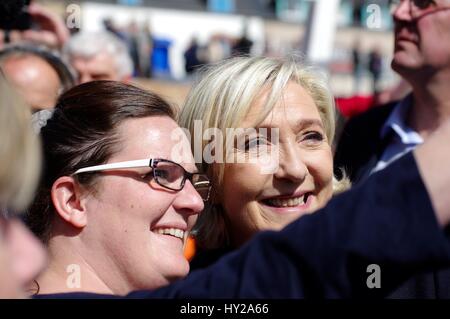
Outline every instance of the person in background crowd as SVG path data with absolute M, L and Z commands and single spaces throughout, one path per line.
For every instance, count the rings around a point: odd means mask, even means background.
M 150 25 L 150 21 L 147 21 L 138 28 L 136 36 L 137 38 L 137 46 L 139 65 L 138 76 L 143 77 L 152 78 L 152 66 L 151 62 L 153 50 L 153 37 L 151 31 Z
M 137 23 L 135 22 L 131 22 L 128 26 L 126 31 L 127 39 L 127 44 L 129 52 L 129 54 L 132 60 L 134 68 L 133 73 L 133 75 L 137 76 L 141 76 L 140 71 L 141 69 L 139 53 L 139 27 Z
M 360 43 L 356 41 L 354 45 L 351 52 L 352 56 L 352 63 L 353 85 L 353 92 L 354 96 L 359 94 L 360 86 L 361 76 L 363 72 L 363 67 L 361 61 Z
M 450 68 L 450 1 L 446 0 L 427 1 L 417 0 L 405 0 L 403 1 L 393 1 L 393 17 L 395 25 L 395 42 L 392 69 L 401 75 L 412 87 L 412 92 L 399 102 L 394 102 L 371 110 L 349 121 L 343 131 L 335 156 L 335 166 L 344 168 L 353 182 L 358 183 L 368 178 L 371 174 L 384 169 L 426 140 L 450 116 L 450 92 L 449 88 Z M 391 296 L 399 298 L 450 298 L 450 270 L 422 275 L 409 282 Z
M 35 45 L 43 45 L 51 49 L 61 49 L 71 36 L 63 20 L 63 19 L 39 4 L 32 1 L 28 6 L 24 6 L 26 1 L 15 1 L 3 0 L 1 9 L 5 14 L 2 15 L 2 22 L 0 22 L 0 49 L 5 45 L 12 43 L 32 43 Z M 21 19 L 20 11 L 16 14 L 10 14 L 14 7 L 27 12 L 27 16 Z M 17 22 L 22 20 L 22 24 Z
M 63 52 L 67 59 L 76 71 L 78 75 L 77 81 L 79 84 L 97 80 L 110 80 L 126 82 L 131 79 L 133 72 L 133 64 L 126 45 L 122 40 L 109 32 L 99 32 L 95 33 L 83 32 L 75 35 L 71 38 L 64 48 Z
M 374 49 L 369 53 L 368 69 L 372 77 L 372 93 L 375 95 L 380 91 L 379 84 L 380 77 L 382 72 L 383 62 L 381 54 L 379 50 L 378 49 Z
M 248 22 L 244 22 L 244 25 L 242 29 L 242 35 L 237 39 L 232 47 L 231 51 L 231 55 L 233 56 L 250 55 L 252 48 L 253 44 L 252 40 L 248 38 Z
M 196 38 L 192 38 L 190 42 L 189 46 L 184 53 L 185 65 L 185 70 L 187 75 L 191 74 L 200 66 L 204 63 L 200 60 L 199 56 L 200 54 L 199 50 L 200 50 L 197 39 Z

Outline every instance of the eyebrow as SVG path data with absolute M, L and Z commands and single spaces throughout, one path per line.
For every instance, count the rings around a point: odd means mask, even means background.
M 323 129 L 324 129 L 324 127 L 322 121 L 318 119 L 302 119 L 295 123 L 294 128 L 297 130 L 299 130 L 305 127 L 314 126 L 318 126 Z M 262 128 L 272 129 L 273 128 L 279 128 L 266 123 L 262 123 L 261 125 L 256 126 L 257 129 Z

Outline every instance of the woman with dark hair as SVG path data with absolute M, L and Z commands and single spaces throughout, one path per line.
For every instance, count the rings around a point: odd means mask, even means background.
M 39 287 L 39 293 L 52 293 L 74 291 L 83 291 L 112 294 L 124 294 L 137 289 L 154 289 L 188 274 L 189 266 L 183 254 L 183 246 L 199 212 L 204 208 L 201 193 L 207 199 L 210 182 L 201 174 L 197 173 L 189 144 L 174 120 L 174 110 L 163 100 L 156 95 L 132 86 L 113 81 L 99 81 L 84 84 L 74 88 L 61 96 L 53 114 L 41 131 L 43 141 L 45 164 L 44 176 L 36 198 L 27 216 L 27 221 L 32 230 L 48 247 L 50 256 L 49 267 L 36 281 Z

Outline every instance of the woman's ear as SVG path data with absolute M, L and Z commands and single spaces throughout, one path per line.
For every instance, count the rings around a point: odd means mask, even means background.
M 76 228 L 84 228 L 87 223 L 87 213 L 84 201 L 81 196 L 81 190 L 79 184 L 75 181 L 73 177 L 64 176 L 57 179 L 53 184 L 51 191 L 51 198 L 57 214 L 64 220 Z

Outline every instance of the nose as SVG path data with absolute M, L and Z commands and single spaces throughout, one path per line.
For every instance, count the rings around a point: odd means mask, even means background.
M 309 172 L 307 166 L 303 160 L 300 152 L 296 142 L 289 142 L 280 146 L 279 163 L 278 168 L 275 173 L 275 177 L 279 179 L 283 179 L 295 183 L 302 183 L 306 177 Z
M 399 5 L 395 8 L 392 14 L 394 21 L 410 21 L 412 20 L 410 0 L 402 0 L 404 1 L 400 1 Z
M 178 192 L 177 197 L 173 204 L 175 209 L 178 211 L 188 215 L 192 215 L 199 214 L 204 208 L 204 204 L 203 200 L 190 181 L 186 179 L 186 182 L 182 190 Z

